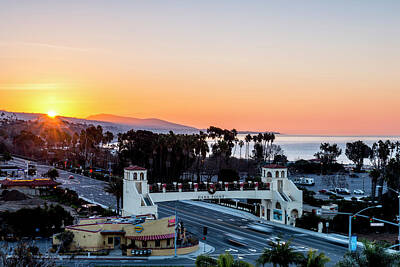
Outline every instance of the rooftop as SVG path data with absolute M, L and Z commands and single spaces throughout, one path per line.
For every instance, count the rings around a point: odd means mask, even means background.
M 136 166 L 130 166 L 125 168 L 125 170 L 134 171 L 143 171 L 147 169 L 139 166 L 134 165 Z
M 36 187 L 51 187 L 56 186 L 61 184 L 59 183 L 47 178 L 38 178 L 36 179 L 13 179 L 15 180 L 9 179 L 1 180 L 0 183 L 2 186 L 11 187 L 25 186 Z
M 281 165 L 275 164 L 270 164 L 263 166 L 263 168 L 274 169 L 286 169 L 287 167 Z

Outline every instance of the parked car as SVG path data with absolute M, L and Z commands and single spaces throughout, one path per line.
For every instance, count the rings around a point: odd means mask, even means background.
M 338 194 L 350 195 L 350 191 L 346 188 L 335 188 L 334 192 L 336 192 Z
M 319 190 L 319 193 L 322 194 L 328 194 L 326 193 L 330 190 L 324 189 Z
M 67 178 L 72 179 L 74 179 L 74 177 L 75 176 L 71 175 Z
M 353 189 L 353 193 L 356 195 L 363 195 L 366 193 L 362 190 L 358 189 L 354 190 Z

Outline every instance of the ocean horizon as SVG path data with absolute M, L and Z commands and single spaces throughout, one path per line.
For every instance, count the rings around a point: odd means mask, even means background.
M 321 143 L 335 143 L 343 150 L 337 161 L 340 163 L 349 164 L 353 163 L 345 156 L 346 143 L 352 142 L 360 140 L 370 146 L 377 141 L 382 140 L 400 141 L 400 136 L 374 136 L 370 135 L 366 136 L 339 136 L 331 135 L 333 136 L 325 135 L 299 135 L 277 134 L 274 143 L 275 144 L 280 146 L 290 162 L 301 159 L 314 159 L 314 154 L 318 152 Z M 233 156 L 240 158 L 240 150 L 238 146 Z M 244 140 L 246 134 L 238 134 L 238 140 Z M 243 146 L 241 155 L 244 159 L 245 146 Z M 253 149 L 253 141 L 250 144 L 250 154 Z M 367 159 L 363 162 L 368 165 L 370 164 L 369 160 Z

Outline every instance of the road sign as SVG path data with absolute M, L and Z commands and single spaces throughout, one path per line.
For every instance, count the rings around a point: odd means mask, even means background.
M 370 226 L 375 227 L 383 227 L 384 225 L 384 223 L 370 223 Z
M 134 229 L 135 229 L 135 232 L 140 233 L 143 231 L 143 226 L 141 225 L 136 225 Z
M 351 236 L 350 243 L 350 250 L 352 251 L 356 251 L 357 249 L 357 236 Z

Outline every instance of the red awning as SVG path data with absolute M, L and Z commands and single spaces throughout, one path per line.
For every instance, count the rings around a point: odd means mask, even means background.
M 141 236 L 127 236 L 128 239 L 135 240 L 141 240 L 145 241 L 152 240 L 160 240 L 164 239 L 173 238 L 175 237 L 175 234 L 173 233 L 169 234 L 159 235 Z

